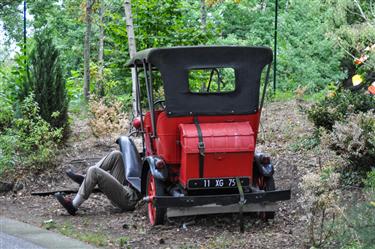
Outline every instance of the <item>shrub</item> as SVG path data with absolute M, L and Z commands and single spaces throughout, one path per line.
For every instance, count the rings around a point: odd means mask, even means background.
M 12 122 L 14 113 L 12 107 L 11 103 L 4 97 L 4 99 L 0 94 L 0 132 L 4 131 L 6 128 L 10 127 L 10 126 Z
M 366 112 L 375 108 L 375 99 L 370 95 L 364 94 L 348 91 L 341 91 L 330 95 L 326 97 L 321 101 L 315 104 L 309 109 L 307 111 L 308 118 L 312 121 L 317 128 L 323 127 L 328 130 L 332 130 L 332 128 L 336 121 L 342 121 L 351 113 Z
M 29 84 L 31 89 L 29 89 L 35 93 L 35 100 L 38 104 L 41 117 L 54 127 L 57 128 L 61 128 L 66 126 L 68 119 L 67 110 L 68 106 L 68 102 L 66 90 L 59 58 L 59 53 L 57 49 L 54 45 L 51 38 L 47 37 L 44 33 L 35 37 L 36 43 L 35 47 L 31 53 L 31 64 L 29 82 L 26 84 Z
M 368 111 L 370 112 L 349 115 L 346 121 L 336 122 L 331 133 L 327 134 L 322 137 L 322 142 L 328 145 L 329 148 L 333 150 L 344 159 L 348 160 L 353 168 L 356 170 L 363 170 L 366 172 L 370 170 L 375 164 L 375 115 L 373 111 Z
M 319 172 L 306 174 L 302 179 L 301 187 L 305 193 L 301 198 L 300 201 L 306 213 L 306 217 L 307 221 L 309 242 L 312 248 L 321 247 L 331 235 L 330 230 L 329 223 L 337 212 L 337 205 L 339 197 L 339 174 L 335 173 L 334 166 L 330 164 L 335 164 L 338 162 L 330 162 L 323 166 L 323 167 Z
M 17 141 L 17 137 L 14 134 L 6 132 L 0 134 L 0 176 L 6 169 L 11 168 L 15 167 L 16 161 L 16 147 L 15 145 Z
M 366 189 L 370 192 L 374 192 L 375 194 L 375 168 L 373 168 L 367 175 L 367 177 L 364 182 L 365 184 Z
M 107 103 L 102 99 L 92 99 L 89 103 L 89 107 L 91 114 L 92 112 L 92 117 L 89 123 L 94 135 L 97 137 L 112 135 L 117 135 L 125 131 L 127 127 L 129 122 L 126 114 L 122 110 L 122 106 L 121 102 L 117 101 L 107 101 Z
M 52 163 L 62 136 L 62 128 L 58 129 L 54 128 L 39 115 L 39 109 L 38 105 L 34 100 L 34 95 L 30 94 L 24 101 L 21 106 L 22 118 L 15 120 L 13 126 L 5 130 L 0 136 L 0 153 L 1 157 L 0 162 L 0 173 L 7 168 L 11 168 L 15 166 L 26 166 L 36 168 L 41 168 Z
M 367 200 L 356 203 L 343 212 L 339 218 L 334 224 L 334 228 L 331 248 L 374 248 L 375 235 L 374 231 L 375 223 L 375 204 L 372 202 Z M 372 200 L 374 199 L 375 195 L 374 193 L 371 194 Z

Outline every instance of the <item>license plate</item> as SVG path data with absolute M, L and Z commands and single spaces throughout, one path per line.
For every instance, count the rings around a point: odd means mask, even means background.
M 208 178 L 204 179 L 192 179 L 188 181 L 188 188 L 191 189 L 201 189 L 222 188 L 235 188 L 237 187 L 236 178 Z M 243 177 L 240 180 L 242 186 L 248 186 L 249 184 L 249 178 Z

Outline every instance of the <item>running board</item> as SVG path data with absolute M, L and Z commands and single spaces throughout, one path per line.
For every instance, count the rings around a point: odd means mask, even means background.
M 223 206 L 218 205 L 214 204 L 207 204 L 209 205 L 191 207 L 183 208 L 185 207 L 179 208 L 167 208 L 167 217 L 177 217 L 184 216 L 201 215 L 207 214 L 230 213 L 238 213 L 240 210 L 240 204 L 235 204 Z M 278 204 L 273 202 L 269 203 L 255 203 L 247 204 L 243 206 L 243 212 L 273 212 L 278 210 Z
M 225 195 L 215 195 L 193 196 L 174 197 L 170 196 L 154 196 L 153 201 L 155 206 L 161 208 L 179 208 L 186 207 L 203 206 L 211 204 L 214 204 L 222 206 L 238 204 L 240 200 L 240 194 L 229 194 Z M 276 190 L 274 191 L 270 191 L 250 193 L 245 193 L 243 197 L 246 204 L 244 206 L 251 204 L 257 204 L 273 202 L 288 200 L 291 198 L 291 190 Z

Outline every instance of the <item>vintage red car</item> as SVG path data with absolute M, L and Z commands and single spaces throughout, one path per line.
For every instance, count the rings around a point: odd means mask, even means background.
M 142 137 L 143 147 L 139 152 L 129 136 L 122 136 L 117 140 L 124 157 L 127 181 L 144 195 L 148 205 L 148 217 L 152 225 L 162 224 L 165 220 L 165 216 L 172 217 L 205 214 L 238 212 L 242 218 L 242 212 L 259 212 L 263 218 L 274 218 L 275 202 L 290 199 L 291 190 L 276 190 L 273 176 L 274 170 L 270 157 L 256 151 L 256 144 L 262 107 L 272 61 L 272 50 L 264 47 L 219 46 L 194 46 L 188 47 L 154 48 L 138 52 L 127 66 L 135 68 L 138 83 L 136 103 L 138 115 L 134 120 L 134 134 L 138 134 Z M 145 91 L 147 95 L 147 109 L 141 100 L 141 96 Z M 160 89 L 155 89 L 158 84 L 162 86 L 164 96 L 160 100 Z M 260 101 L 261 79 L 265 81 Z

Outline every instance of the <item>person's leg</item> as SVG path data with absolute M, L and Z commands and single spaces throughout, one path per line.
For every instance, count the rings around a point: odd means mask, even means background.
M 111 175 L 115 178 L 122 184 L 124 183 L 125 177 L 125 172 L 122 154 L 120 151 L 117 150 L 110 153 L 99 161 L 95 166 L 100 168 L 106 171 L 109 171 Z
M 124 210 L 133 209 L 138 200 L 138 197 L 136 191 L 126 186 L 124 186 L 114 177 L 112 175 L 101 168 L 93 166 L 88 169 L 85 179 L 80 188 L 77 195 L 82 198 L 82 202 L 74 205 L 77 208 L 85 200 L 88 199 L 93 190 L 96 185 L 98 185 L 99 189 L 105 194 L 112 203 Z
M 89 168 L 87 174 L 84 178 L 79 190 L 73 201 L 67 199 L 62 196 L 56 196 L 60 203 L 67 209 L 70 214 L 74 215 L 78 208 L 90 195 L 97 184 L 98 184 L 101 191 L 106 194 L 113 204 L 125 210 L 133 209 L 139 198 L 137 191 L 130 187 L 123 185 L 125 178 L 125 172 L 122 157 L 122 153 L 118 151 L 113 151 L 99 161 L 96 165 Z M 84 176 L 78 175 L 82 178 Z
M 122 158 L 122 154 L 121 152 L 116 150 L 108 154 L 104 157 L 97 163 L 96 162 L 95 167 L 97 167 L 101 168 L 106 171 L 109 171 L 120 183 L 124 183 L 125 175 L 124 164 Z M 75 173 L 71 169 L 66 171 L 67 176 L 75 182 L 81 185 L 84 179 L 84 175 L 79 174 Z

